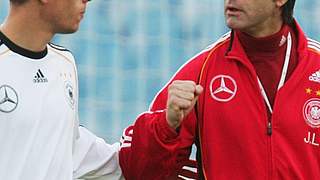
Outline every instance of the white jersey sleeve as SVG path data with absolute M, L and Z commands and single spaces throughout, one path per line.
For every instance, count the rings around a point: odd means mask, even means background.
M 120 145 L 117 143 L 111 145 L 106 143 L 103 139 L 97 137 L 92 133 L 83 127 L 79 127 L 79 136 L 76 140 L 73 154 L 74 174 L 74 178 L 87 179 L 107 179 L 118 180 L 123 179 L 119 162 L 118 158 Z
M 121 170 L 118 159 L 119 153 L 120 144 L 116 143 L 111 145 L 106 143 L 103 139 L 98 137 L 91 132 L 87 129 L 83 127 L 79 126 L 78 105 L 78 99 L 79 93 L 77 68 L 75 62 L 73 55 L 69 52 L 64 54 L 67 58 L 72 60 L 74 66 L 76 86 L 74 91 L 75 95 L 75 110 L 76 112 L 74 124 L 74 134 L 72 160 L 73 158 L 73 179 L 83 179 L 106 180 L 120 180 L 122 175 Z M 49 44 L 57 48 L 62 48 L 53 44 Z
M 79 89 L 78 87 L 78 83 L 76 83 L 75 96 L 77 99 L 75 102 L 76 110 L 76 118 L 74 128 L 74 138 L 75 136 L 73 147 L 73 166 L 74 170 L 73 175 L 75 179 L 106 179 L 121 180 L 121 170 L 118 159 L 120 146 L 118 142 L 112 145 L 106 143 L 103 139 L 98 137 L 84 127 L 79 126 L 78 106 L 78 94 Z M 75 68 L 76 73 L 75 77 L 79 77 Z M 78 81 L 78 79 L 75 80 Z

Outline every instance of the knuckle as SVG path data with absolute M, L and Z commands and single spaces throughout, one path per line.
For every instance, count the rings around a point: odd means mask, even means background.
M 191 101 L 187 101 L 186 106 L 189 107 L 193 104 L 192 103 Z
M 190 81 L 190 84 L 194 86 L 196 86 L 196 83 L 194 81 Z
M 190 99 L 194 99 L 195 97 L 194 93 L 189 93 Z
M 171 104 L 173 105 L 177 105 L 179 102 L 176 96 L 173 96 L 171 100 Z

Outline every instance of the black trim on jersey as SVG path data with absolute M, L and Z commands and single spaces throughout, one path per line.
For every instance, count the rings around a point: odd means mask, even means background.
M 199 136 L 199 124 L 198 120 L 199 122 L 198 115 L 198 108 L 195 108 L 196 118 L 197 116 L 196 131 L 195 144 L 197 149 L 196 152 L 196 159 L 198 167 L 197 166 L 198 174 L 198 179 L 201 180 L 205 180 L 204 175 L 202 167 L 202 163 L 201 146 Z M 197 107 L 197 102 L 196 105 L 195 107 Z
M 22 47 L 19 46 L 13 42 L 0 31 L 0 39 L 2 43 L 3 43 L 12 51 L 23 56 L 33 59 L 41 59 L 46 56 L 48 52 L 47 47 L 42 51 L 37 52 L 31 51 Z
M 48 45 L 53 48 L 60 51 L 66 51 L 71 52 L 69 50 L 63 47 L 50 42 Z
M 234 32 L 235 34 L 234 30 L 231 30 L 230 41 L 230 43 L 227 50 L 225 54 L 227 56 L 230 51 L 231 51 L 234 39 Z
M 199 116 L 199 99 L 194 106 L 196 117 L 196 127 L 195 131 L 196 135 L 195 140 L 195 144 L 197 149 L 196 152 L 196 159 L 198 167 L 197 166 L 198 174 L 198 179 L 201 180 L 205 180 L 204 175 L 202 167 L 202 158 L 201 151 L 202 153 L 200 140 L 199 133 L 199 126 L 200 121 Z M 198 75 L 197 84 L 200 84 L 200 74 Z M 204 65 L 203 64 L 201 69 L 202 69 Z

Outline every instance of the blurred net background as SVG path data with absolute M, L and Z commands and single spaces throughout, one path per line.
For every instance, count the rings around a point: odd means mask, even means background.
M 147 110 L 150 103 L 157 92 L 161 89 L 180 66 L 187 60 L 213 42 L 228 30 L 224 23 L 223 10 L 223 0 L 94 0 L 89 3 L 85 17 L 78 32 L 72 35 L 60 35 L 55 37 L 53 42 L 66 47 L 72 51 L 76 58 L 78 69 L 80 88 L 79 110 L 81 124 L 105 139 L 110 143 L 118 141 L 124 128 L 131 124 L 141 112 Z M 298 0 L 295 9 L 295 15 L 307 35 L 319 41 L 320 20 L 319 16 L 320 0 Z M 2 23 L 8 11 L 8 0 L 0 0 L 0 19 Z

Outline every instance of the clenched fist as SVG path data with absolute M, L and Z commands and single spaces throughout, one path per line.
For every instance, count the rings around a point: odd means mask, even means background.
M 168 90 L 167 110 L 166 114 L 166 118 L 169 125 L 170 126 L 175 129 L 179 127 L 181 123 L 185 116 L 189 115 L 188 114 L 193 108 L 197 100 L 199 95 L 202 93 L 203 89 L 201 85 L 196 85 L 196 83 L 192 81 L 184 80 L 175 80 L 177 81 L 173 81 L 171 85 L 169 85 Z

